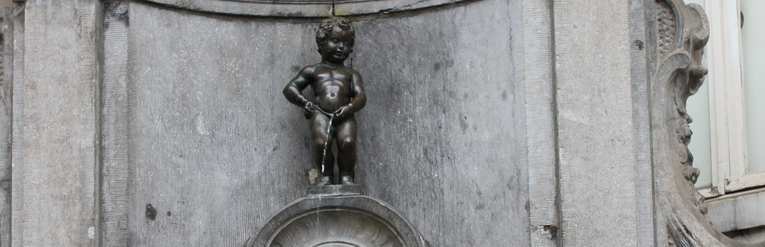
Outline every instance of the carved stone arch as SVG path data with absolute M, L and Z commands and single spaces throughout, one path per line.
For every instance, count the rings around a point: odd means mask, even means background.
M 668 236 L 668 246 L 749 246 L 732 240 L 714 229 L 710 222 L 705 216 L 707 209 L 699 192 L 695 189 L 694 185 L 700 171 L 692 166 L 693 157 L 688 148 L 692 133 L 689 124 L 692 120 L 686 111 L 686 100 L 699 89 L 708 71 L 701 64 L 703 49 L 709 38 L 709 26 L 707 18 L 702 8 L 695 4 L 685 5 L 682 0 L 655 0 L 654 28 L 656 35 L 653 44 L 655 53 L 656 68 L 651 81 L 651 111 L 656 214 L 657 218 L 657 236 Z
M 277 247 L 298 246 L 327 247 L 331 246 L 344 247 L 428 247 L 427 243 L 411 224 L 384 202 L 367 196 L 343 196 L 339 197 L 304 197 L 290 204 L 273 217 L 263 226 L 259 232 L 248 240 L 244 247 Z

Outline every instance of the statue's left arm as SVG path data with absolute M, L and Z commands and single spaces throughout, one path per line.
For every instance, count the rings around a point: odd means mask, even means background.
M 362 78 L 358 72 L 354 70 L 351 82 L 352 98 L 349 104 L 342 107 L 335 112 L 338 118 L 342 119 L 349 116 L 354 113 L 362 109 L 365 105 L 367 100 L 365 92 L 363 86 Z

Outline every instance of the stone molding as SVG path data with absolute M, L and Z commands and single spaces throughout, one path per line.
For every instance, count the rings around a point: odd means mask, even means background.
M 267 17 L 325 17 L 332 13 L 334 4 L 334 13 L 340 16 L 373 14 L 376 13 L 387 13 L 419 9 L 468 1 L 468 0 L 363 0 L 328 1 L 321 2 L 316 0 L 283 2 L 258 0 L 143 0 L 143 1 L 156 3 L 168 6 L 202 12 L 239 15 Z

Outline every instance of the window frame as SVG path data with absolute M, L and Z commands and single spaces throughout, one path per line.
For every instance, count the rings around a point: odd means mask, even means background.
M 755 187 L 765 186 L 765 172 L 748 174 L 748 155 L 743 76 L 743 60 L 740 18 L 740 0 L 705 0 L 705 10 L 709 19 L 710 31 L 710 37 L 706 50 L 706 59 L 709 70 L 707 81 L 709 89 L 710 131 L 712 187 L 698 190 L 706 197 L 715 197 Z

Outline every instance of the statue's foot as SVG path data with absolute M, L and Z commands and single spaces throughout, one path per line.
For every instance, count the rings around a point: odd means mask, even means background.
M 357 185 L 353 182 L 353 178 L 350 176 L 342 176 L 341 179 L 341 184 L 344 185 Z
M 331 185 L 333 180 L 331 176 L 323 176 L 321 180 L 318 185 L 320 186 L 327 185 Z

